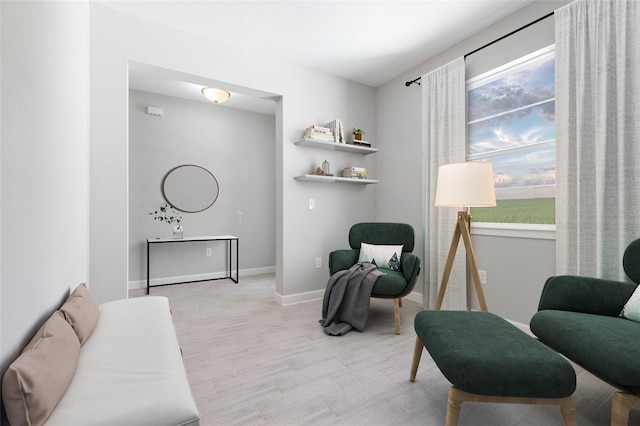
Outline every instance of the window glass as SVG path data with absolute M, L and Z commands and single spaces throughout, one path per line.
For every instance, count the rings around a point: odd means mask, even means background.
M 480 222 L 542 224 L 555 224 L 555 62 L 553 45 L 467 82 L 468 122 L 468 140 L 467 159 L 488 161 L 492 162 L 496 192 L 497 208 L 472 208 L 473 221 Z

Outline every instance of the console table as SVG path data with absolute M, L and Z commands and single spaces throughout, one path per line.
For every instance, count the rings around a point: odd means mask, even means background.
M 227 241 L 227 254 L 228 258 L 227 267 L 227 273 L 226 277 L 214 278 L 210 280 L 227 279 L 231 279 L 235 283 L 239 283 L 239 241 L 238 237 L 230 235 L 224 235 L 222 236 L 206 236 L 186 237 L 181 239 L 167 238 L 151 238 L 147 239 L 147 273 L 146 286 L 147 294 L 149 294 L 150 284 L 150 246 L 153 244 L 166 244 L 192 242 L 215 241 Z M 232 259 L 233 255 L 232 246 L 232 242 L 235 242 L 235 280 L 232 274 Z M 167 284 L 161 284 L 164 285 L 170 285 L 203 281 L 209 281 L 207 280 L 194 280 L 192 281 L 186 281 Z

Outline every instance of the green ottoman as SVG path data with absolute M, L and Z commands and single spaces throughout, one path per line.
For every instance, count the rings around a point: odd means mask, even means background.
M 410 380 L 415 381 L 423 346 L 427 349 L 441 372 L 452 384 L 449 393 L 446 426 L 457 425 L 461 403 L 466 401 L 556 405 L 560 407 L 565 425 L 576 425 L 576 417 L 571 396 L 575 390 L 576 384 L 575 370 L 567 360 L 505 320 L 491 313 L 475 311 L 422 311 L 415 316 L 414 325 L 417 336 L 411 369 Z

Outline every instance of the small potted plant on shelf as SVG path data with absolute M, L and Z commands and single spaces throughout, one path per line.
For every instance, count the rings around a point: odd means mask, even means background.
M 152 215 L 155 220 L 166 223 L 170 225 L 176 223 L 177 225 L 173 226 L 173 238 L 179 239 L 183 238 L 183 228 L 181 225 L 182 215 L 171 206 L 166 203 L 162 203 L 158 209 L 153 212 L 149 212 L 149 215 Z
M 363 136 L 366 132 L 364 130 L 357 128 L 353 127 L 355 128 L 352 128 L 352 134 L 354 135 L 354 139 L 359 141 L 362 140 L 362 134 Z

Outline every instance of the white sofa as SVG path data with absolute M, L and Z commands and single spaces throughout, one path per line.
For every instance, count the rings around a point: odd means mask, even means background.
M 46 401 L 51 395 L 37 395 L 48 390 L 29 389 L 23 383 L 31 383 L 28 377 L 29 371 L 18 371 L 17 379 L 4 377 L 3 386 L 3 396 L 8 415 L 13 414 L 12 424 L 42 424 L 40 420 L 46 415 L 44 424 L 53 426 L 128 425 L 199 425 L 199 414 L 189 386 L 167 298 L 163 297 L 144 297 L 105 303 L 97 305 L 99 313 L 95 327 L 83 343 L 77 326 L 72 327 L 82 344 L 70 382 L 55 405 Z M 63 371 L 53 382 L 53 387 L 45 380 L 38 384 L 38 378 L 31 387 L 49 388 L 53 389 L 64 380 Z M 57 362 L 54 345 L 45 352 L 44 362 Z M 50 326 L 52 338 L 67 333 L 59 319 L 55 318 L 61 332 Z M 32 404 L 25 412 L 9 413 L 9 407 L 22 404 Z M 19 392 L 5 395 L 4 384 L 18 383 Z M 42 353 L 43 344 L 31 342 L 22 354 L 39 347 Z M 64 304 L 60 311 L 70 324 L 74 325 L 73 315 L 64 315 Z M 35 366 L 42 369 L 37 377 L 47 376 L 46 366 Z M 60 351 L 74 345 L 60 343 Z M 54 407 L 49 413 L 42 412 L 48 407 Z M 73 355 L 63 355 L 64 359 L 74 358 Z M 49 369 L 56 369 L 57 365 L 48 365 Z M 23 359 L 22 365 L 30 365 Z

